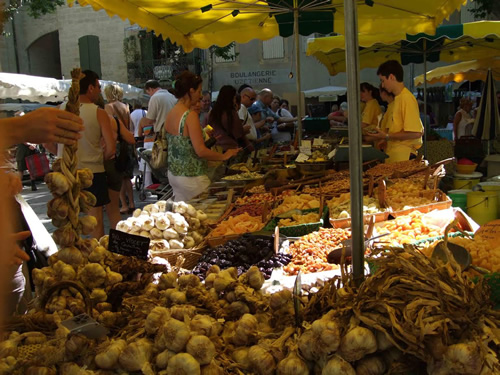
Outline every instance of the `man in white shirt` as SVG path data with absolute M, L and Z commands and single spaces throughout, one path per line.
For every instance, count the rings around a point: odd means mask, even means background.
M 141 119 L 146 116 L 147 112 L 143 109 L 141 103 L 135 103 L 134 105 L 134 109 L 131 114 L 132 129 L 129 129 L 134 133 L 134 137 L 138 137 L 139 124 Z
M 146 82 L 144 89 L 145 93 L 151 96 L 148 107 L 148 111 L 146 117 L 142 118 L 140 122 L 140 126 L 145 126 L 154 124 L 154 131 L 156 134 L 160 133 L 166 119 L 167 115 L 177 102 L 177 99 L 167 90 L 161 88 L 159 82 L 155 80 L 150 80 Z
M 240 109 L 238 113 L 242 123 L 244 129 L 249 131 L 246 135 L 247 139 L 253 142 L 257 140 L 257 131 L 253 121 L 252 116 L 248 112 L 247 108 L 251 106 L 256 99 L 256 94 L 254 90 L 250 87 L 246 87 L 240 92 L 241 98 L 241 104 Z

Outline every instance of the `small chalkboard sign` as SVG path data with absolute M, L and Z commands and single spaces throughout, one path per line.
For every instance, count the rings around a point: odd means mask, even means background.
M 145 237 L 130 234 L 116 230 L 110 229 L 108 250 L 115 253 L 127 256 L 134 256 L 138 258 L 143 260 L 147 260 L 148 253 L 149 249 L 150 239 Z

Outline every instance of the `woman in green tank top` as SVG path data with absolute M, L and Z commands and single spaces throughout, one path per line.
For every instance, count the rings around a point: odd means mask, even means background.
M 201 127 L 197 113 L 190 111 L 191 105 L 201 99 L 202 81 L 200 77 L 188 71 L 184 71 L 175 79 L 175 95 L 178 99 L 177 103 L 168 114 L 164 125 L 168 142 L 168 174 L 169 182 L 172 187 L 175 201 L 187 201 L 200 194 L 210 185 L 210 181 L 206 174 L 207 170 L 207 161 L 225 161 L 238 153 L 240 149 L 228 149 L 225 153 L 221 154 L 211 150 L 205 146 Z

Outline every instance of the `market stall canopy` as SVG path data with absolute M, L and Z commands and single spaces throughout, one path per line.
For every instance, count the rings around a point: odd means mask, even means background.
M 53 78 L 11 73 L 0 73 L 0 99 L 16 99 L 29 101 L 38 103 L 57 102 L 62 102 L 66 96 L 71 84 L 71 80 L 58 80 Z M 123 90 L 125 100 L 141 99 L 143 93 L 142 89 L 126 84 L 112 81 L 100 80 L 103 90 L 106 85 L 113 84 L 118 84 Z
M 427 72 L 427 82 L 428 84 L 455 82 L 459 83 L 467 80 L 468 81 L 485 80 L 489 69 L 491 69 L 494 80 L 500 80 L 500 58 L 499 56 L 491 58 L 467 61 L 451 65 L 436 68 Z M 424 74 L 415 77 L 414 82 L 416 86 L 423 84 L 424 80 Z
M 237 0 L 224 0 L 214 1 L 186 0 L 179 2 L 168 0 L 79 0 L 78 4 L 83 6 L 90 5 L 96 10 L 104 10 L 111 16 L 116 15 L 142 27 L 152 30 L 175 43 L 181 45 L 187 53 L 196 48 L 207 48 L 213 45 L 224 46 L 232 42 L 246 43 L 253 39 L 267 40 L 279 35 L 285 37 L 293 35 L 293 15 L 294 9 L 300 13 L 299 24 L 299 34 L 309 35 L 315 32 L 326 34 L 335 32 L 344 34 L 344 0 Z M 467 2 L 467 0 L 421 0 L 402 4 L 401 0 L 379 0 L 375 1 L 357 1 L 359 33 L 369 33 L 397 25 L 397 29 L 403 32 L 417 33 L 422 32 L 433 33 L 437 26 L 451 13 Z M 75 0 L 68 0 L 68 4 L 73 5 Z M 404 36 L 396 34 L 400 39 Z
M 16 112 L 20 111 L 25 112 L 29 112 L 42 107 L 55 107 L 51 105 L 50 105 L 35 103 L 2 103 L 4 104 L 0 104 L 0 112 Z
M 435 34 L 406 34 L 402 36 L 397 33 L 388 33 L 368 34 L 360 32 L 359 37 L 359 54 L 360 68 L 375 68 L 387 60 L 396 60 L 405 65 L 409 63 L 423 63 L 425 54 L 427 62 L 446 61 L 451 62 L 492 57 L 500 55 L 500 21 L 481 21 L 455 25 L 445 25 L 437 28 Z M 346 71 L 345 52 L 345 39 L 343 35 L 329 37 L 308 39 L 307 55 L 313 56 L 326 66 L 332 76 Z
M 345 95 L 347 91 L 347 87 L 333 86 L 326 86 L 324 87 L 308 90 L 303 91 L 306 98 L 314 97 L 329 96 L 338 96 Z

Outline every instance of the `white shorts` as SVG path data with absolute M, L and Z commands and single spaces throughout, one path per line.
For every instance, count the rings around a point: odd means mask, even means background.
M 179 176 L 175 176 L 169 170 L 168 172 L 169 185 L 173 188 L 174 201 L 187 201 L 197 196 L 206 190 L 211 183 L 210 179 L 205 175 L 193 177 Z

